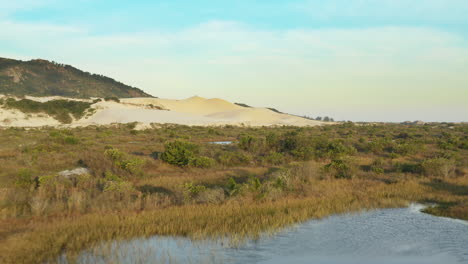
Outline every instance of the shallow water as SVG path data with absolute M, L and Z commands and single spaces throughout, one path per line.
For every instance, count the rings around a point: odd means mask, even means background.
M 209 142 L 209 144 L 224 145 L 229 145 L 233 143 L 232 141 L 215 141 L 213 142 Z
M 265 237 L 257 241 L 251 241 L 239 248 L 230 248 L 213 241 L 193 242 L 185 238 L 155 237 L 108 244 L 92 252 L 88 251 L 80 255 L 79 263 L 181 263 L 273 263 L 277 264 L 290 263 L 385 263 L 410 263 L 433 264 L 468 263 L 468 222 L 464 221 L 437 217 L 421 213 L 419 205 L 413 205 L 408 208 L 378 210 L 353 214 L 337 215 L 321 220 L 313 220 L 283 231 L 273 236 Z M 107 252 L 106 257 L 98 256 L 103 252 Z

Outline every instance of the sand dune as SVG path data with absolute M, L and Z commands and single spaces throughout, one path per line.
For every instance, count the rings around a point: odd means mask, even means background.
M 243 107 L 218 98 L 210 99 L 195 96 L 184 100 L 177 100 L 154 98 L 131 98 L 121 99 L 119 103 L 111 101 L 103 101 L 93 104 L 92 107 L 96 110 L 93 115 L 77 120 L 66 126 L 106 125 L 116 123 L 125 123 L 138 122 L 145 125 L 138 127 L 148 127 L 147 125 L 154 123 L 164 124 L 169 123 L 175 124 L 208 126 L 223 125 L 269 126 L 274 125 L 313 126 L 324 124 L 318 121 L 310 120 L 291 115 L 278 113 L 265 108 L 253 108 Z M 51 126 L 56 126 L 60 124 L 54 119 L 44 114 L 34 115 L 26 115 L 15 110 L 5 109 L 0 109 L 0 126 L 20 126 L 24 127 Z M 28 97 L 28 99 L 44 102 L 50 100 L 65 99 L 61 97 Z

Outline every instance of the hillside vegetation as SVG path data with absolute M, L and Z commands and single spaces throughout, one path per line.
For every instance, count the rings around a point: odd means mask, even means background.
M 126 85 L 111 78 L 105 76 L 82 71 L 71 66 L 43 60 L 38 60 L 24 61 L 2 58 L 0 58 L 0 94 L 7 94 L 19 96 L 29 95 L 34 96 L 60 96 L 78 98 L 101 97 L 117 97 L 121 98 L 136 97 L 150 97 L 152 96 L 137 88 Z
M 40 102 L 32 100 L 26 99 L 17 100 L 13 98 L 5 99 L 0 99 L 0 106 L 3 106 L 9 109 L 16 109 L 21 111 L 21 112 L 30 114 L 33 113 L 44 113 L 49 115 L 55 119 L 62 123 L 69 124 L 74 120 L 72 118 L 78 119 L 82 118 L 85 114 L 87 112 L 91 113 L 92 109 L 90 108 L 92 103 L 78 101 L 66 100 L 53 100 L 45 102 Z

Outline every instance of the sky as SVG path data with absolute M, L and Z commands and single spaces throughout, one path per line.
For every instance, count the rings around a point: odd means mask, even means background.
M 72 65 L 83 70 L 106 75 L 130 85 L 138 87 L 155 96 L 163 98 L 183 99 L 196 95 L 208 98 L 220 98 L 259 107 L 273 107 L 288 113 L 311 116 L 331 116 L 336 120 L 397 122 L 409 120 L 438 121 L 468 121 L 468 0 L 314 0 L 172 0 L 168 1 L 146 0 L 0 0 L 0 57 L 26 60 L 40 58 Z

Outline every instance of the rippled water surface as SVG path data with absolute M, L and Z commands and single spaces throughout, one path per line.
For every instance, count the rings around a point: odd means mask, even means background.
M 468 222 L 431 216 L 420 212 L 421 206 L 413 205 L 408 208 L 398 209 L 387 209 L 351 214 L 333 216 L 322 220 L 313 220 L 286 230 L 276 235 L 263 238 L 257 241 L 251 241 L 239 248 L 230 248 L 215 242 L 195 242 L 182 238 L 155 237 L 110 244 L 95 251 L 83 253 L 80 258 L 80 263 L 106 263 L 110 262 L 129 263 L 141 262 L 146 263 L 271 263 L 279 264 L 292 263 L 406 263 L 437 264 L 468 263 Z M 107 247 L 107 257 L 99 257 L 97 253 L 102 250 Z

